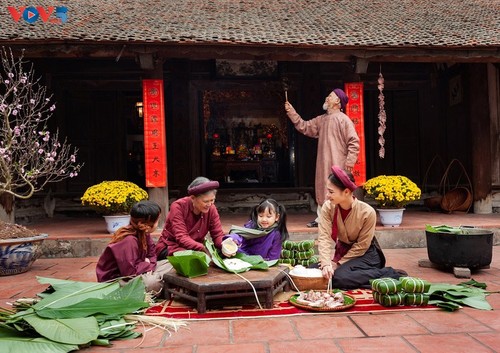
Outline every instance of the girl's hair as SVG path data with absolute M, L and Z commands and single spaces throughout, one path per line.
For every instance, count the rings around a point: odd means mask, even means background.
M 289 237 L 288 231 L 286 225 L 286 212 L 285 207 L 273 199 L 266 199 L 262 201 L 262 202 L 255 206 L 253 208 L 250 215 L 250 219 L 255 226 L 258 226 L 258 214 L 264 212 L 268 209 L 275 212 L 279 217 L 277 224 L 278 231 L 280 232 L 282 241 L 288 239 Z
M 110 242 L 111 243 L 117 243 L 135 231 L 138 240 L 144 250 L 147 251 L 146 231 L 148 228 L 154 226 L 161 213 L 161 207 L 155 202 L 147 200 L 136 202 L 132 207 L 130 213 L 131 218 L 129 226 L 122 227 L 115 232 Z
M 347 188 L 342 182 L 339 178 L 337 178 L 333 173 L 328 176 L 328 180 L 334 185 L 341 189 L 341 190 L 345 190 Z M 355 181 L 354 177 L 350 171 L 348 171 L 344 170 L 346 174 L 353 183 L 355 183 Z

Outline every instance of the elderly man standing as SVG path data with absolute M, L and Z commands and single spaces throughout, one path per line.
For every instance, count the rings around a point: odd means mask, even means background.
M 343 113 L 348 102 L 348 97 L 342 89 L 336 87 L 326 98 L 322 108 L 327 112 L 308 121 L 304 121 L 289 102 L 285 102 L 285 109 L 289 118 L 295 126 L 296 130 L 308 137 L 317 138 L 318 142 L 315 178 L 315 194 L 318 207 L 317 213 L 319 214 L 326 197 L 326 188 L 325 181 L 328 177 L 332 165 L 337 165 L 348 171 L 352 171 L 357 159 L 360 149 L 360 140 L 355 130 L 355 126 L 349 117 Z M 308 227 L 318 227 L 318 217 L 315 220 L 307 224 Z

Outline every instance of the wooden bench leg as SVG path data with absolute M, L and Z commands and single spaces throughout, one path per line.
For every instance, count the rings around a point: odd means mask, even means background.
M 205 293 L 201 293 L 201 292 L 197 294 L 198 303 L 197 301 L 197 310 L 199 314 L 202 314 L 206 312 L 206 298 Z
M 163 298 L 164 298 L 168 300 L 169 300 L 173 297 L 172 296 L 169 290 L 170 286 L 169 285 L 165 283 L 164 285 L 163 292 Z
M 273 307 L 273 289 L 271 286 L 270 288 L 266 289 L 265 300 L 265 305 L 267 309 L 269 309 Z

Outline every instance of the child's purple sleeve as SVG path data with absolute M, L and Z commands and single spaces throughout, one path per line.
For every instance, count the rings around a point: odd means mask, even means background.
M 241 245 L 243 241 L 243 237 L 235 233 L 231 233 L 225 236 L 224 235 L 224 239 L 230 238 L 236 243 L 239 245 Z

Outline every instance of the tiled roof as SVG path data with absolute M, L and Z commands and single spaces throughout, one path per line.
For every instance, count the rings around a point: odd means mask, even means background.
M 466 2 L 457 0 L 241 0 L 145 0 L 51 1 L 41 0 L 33 2 L 34 6 L 67 6 L 67 22 L 63 24 L 45 23 L 40 18 L 31 25 L 21 18 L 16 24 L 6 6 L 14 6 L 18 9 L 23 2 L 3 0 L 0 10 L 0 45 L 9 42 L 42 41 L 46 43 L 63 41 L 67 43 L 114 42 L 170 44 L 175 43 L 217 45 L 254 45 L 298 47 L 314 46 L 336 48 L 340 47 L 409 48 L 469 48 L 500 47 L 500 0 L 470 0 Z M 50 19 L 56 18 L 53 14 Z

